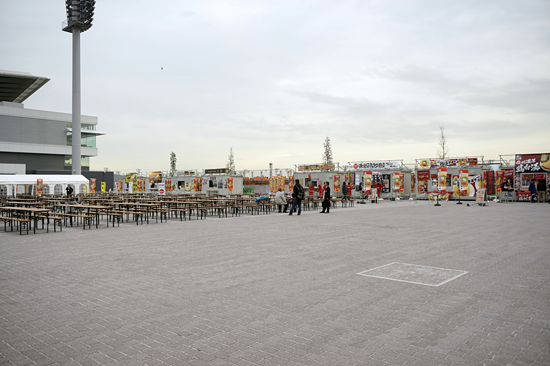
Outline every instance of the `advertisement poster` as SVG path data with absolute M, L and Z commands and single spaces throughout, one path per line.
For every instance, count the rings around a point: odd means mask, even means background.
M 284 193 L 285 189 L 285 178 L 284 176 L 280 176 L 278 182 L 278 186 Z
M 294 180 L 293 176 L 289 176 L 289 192 L 292 192 L 293 190 L 294 184 Z
M 363 188 L 365 193 L 370 194 L 372 187 L 372 171 L 364 171 L 364 183 Z
M 447 173 L 447 168 L 438 168 L 438 191 L 441 195 L 442 194 L 446 193 L 446 189 L 447 189 L 446 185 Z
M 171 187 L 172 183 L 171 184 L 171 179 L 165 179 L 165 188 L 166 192 L 170 192 L 171 191 Z
M 116 184 L 117 192 L 121 192 L 122 190 L 122 181 L 118 181 L 120 182 L 116 182 Z
M 412 172 L 411 175 L 411 193 L 414 193 L 416 188 L 416 177 L 414 172 Z
M 43 192 L 43 179 L 37 179 L 36 190 L 36 194 L 37 196 L 41 196 Z
M 468 172 L 470 172 L 466 169 L 462 170 L 459 170 L 459 191 L 461 196 L 463 196 L 467 194 L 469 185 Z
M 233 177 L 228 177 L 228 190 L 230 193 L 233 192 L 234 183 L 233 181 Z
M 428 189 L 428 182 L 423 180 L 424 181 L 418 181 L 418 194 L 426 194 Z
M 395 193 L 399 193 L 404 192 L 404 173 L 394 172 L 392 173 L 393 191 Z
M 422 181 L 429 181 L 430 179 L 430 171 L 428 170 L 423 170 L 421 171 L 417 171 L 417 179 L 419 182 Z
M 162 171 L 155 171 L 149 173 L 148 180 L 149 185 L 161 183 L 162 181 Z
M 103 195 L 106 191 L 106 182 L 101 182 L 101 192 Z
M 532 173 L 541 172 L 550 173 L 550 153 L 545 153 L 543 154 L 517 154 L 515 157 L 515 169 L 516 173 Z
M 341 176 L 339 175 L 334 175 L 334 192 L 341 192 L 341 182 L 340 180 Z
M 90 179 L 90 193 L 95 193 L 96 191 L 96 185 L 97 183 L 95 178 L 91 178 L 93 179 Z
M 485 187 L 488 195 L 494 195 L 496 191 L 495 186 L 496 181 L 495 176 L 495 172 L 493 171 L 486 171 L 485 173 L 484 171 L 485 183 L 484 189 Z
M 370 170 L 377 169 L 387 170 L 398 169 L 400 165 L 400 161 L 362 161 L 360 162 L 351 162 L 353 169 L 357 170 L 368 169 Z

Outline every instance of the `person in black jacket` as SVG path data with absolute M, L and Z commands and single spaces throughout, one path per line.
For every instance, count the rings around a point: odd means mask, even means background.
M 325 182 L 324 183 L 325 187 L 324 191 L 324 195 L 322 205 L 323 208 L 321 212 L 319 213 L 329 213 L 330 209 L 330 189 L 329 182 L 327 181 Z
M 296 179 L 295 182 L 293 189 L 293 200 L 291 208 L 289 215 L 292 215 L 294 211 L 296 205 L 298 205 L 298 211 L 297 215 L 301 215 L 302 201 L 305 196 L 304 190 L 300 183 L 298 179 Z
M 544 203 L 546 200 L 546 194 L 547 188 L 546 183 L 546 179 L 540 179 L 538 180 L 537 189 L 537 199 L 539 203 Z

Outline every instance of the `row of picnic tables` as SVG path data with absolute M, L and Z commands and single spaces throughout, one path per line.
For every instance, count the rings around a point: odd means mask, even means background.
M 265 199 L 244 196 L 220 197 L 193 196 L 185 195 L 157 196 L 112 195 L 114 196 L 43 197 L 11 198 L 0 200 L 0 222 L 4 221 L 4 231 L 10 226 L 11 231 L 17 227 L 21 235 L 24 229 L 28 235 L 30 227 L 35 234 L 40 222 L 42 230 L 46 224 L 46 231 L 49 232 L 49 224 L 53 221 L 54 231 L 62 230 L 62 226 L 82 225 L 83 229 L 90 228 L 94 224 L 98 229 L 102 220 L 106 216 L 106 225 L 119 226 L 121 221 L 134 221 L 137 225 L 145 223 L 149 224 L 152 219 L 157 223 L 166 221 L 170 218 L 178 218 L 182 221 L 190 219 L 194 216 L 198 219 L 204 219 L 209 216 L 227 217 L 229 213 L 233 216 L 239 216 L 243 213 L 258 214 L 263 213 L 267 214 L 275 210 L 276 205 L 273 198 Z M 307 196 L 302 202 L 304 209 L 315 209 L 321 204 L 322 198 L 315 196 Z M 333 204 L 341 202 L 343 206 L 348 204 L 352 205 L 353 201 L 346 202 L 335 198 Z

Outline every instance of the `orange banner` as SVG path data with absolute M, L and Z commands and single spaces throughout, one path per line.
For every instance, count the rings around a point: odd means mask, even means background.
M 292 193 L 294 185 L 294 180 L 293 176 L 289 176 L 289 192 L 291 192 Z
M 228 190 L 229 192 L 233 192 L 234 184 L 233 177 L 228 177 Z
M 439 193 L 446 193 L 446 186 L 447 172 L 447 168 L 439 168 L 438 171 L 438 189 Z
M 90 178 L 90 193 L 95 193 L 96 191 L 96 186 L 97 184 L 96 179 L 92 178 L 91 180 Z
M 165 191 L 167 192 L 171 191 L 171 179 L 165 179 Z

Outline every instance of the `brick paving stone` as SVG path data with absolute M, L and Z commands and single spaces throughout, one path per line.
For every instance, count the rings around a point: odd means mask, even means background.
M 458 205 L 446 202 L 439 208 L 425 202 L 385 202 L 335 210 L 322 218 L 313 211 L 305 211 L 299 218 L 276 214 L 183 222 L 171 220 L 167 223 L 137 226 L 124 223 L 118 228 L 83 230 L 64 228 L 63 232 L 22 236 L 0 232 L 0 365 L 108 365 L 395 365 L 550 364 L 550 250 L 547 226 L 550 206 L 521 203 L 491 204 L 487 207 Z M 362 276 L 356 274 L 394 262 L 465 271 L 464 275 L 437 288 Z

